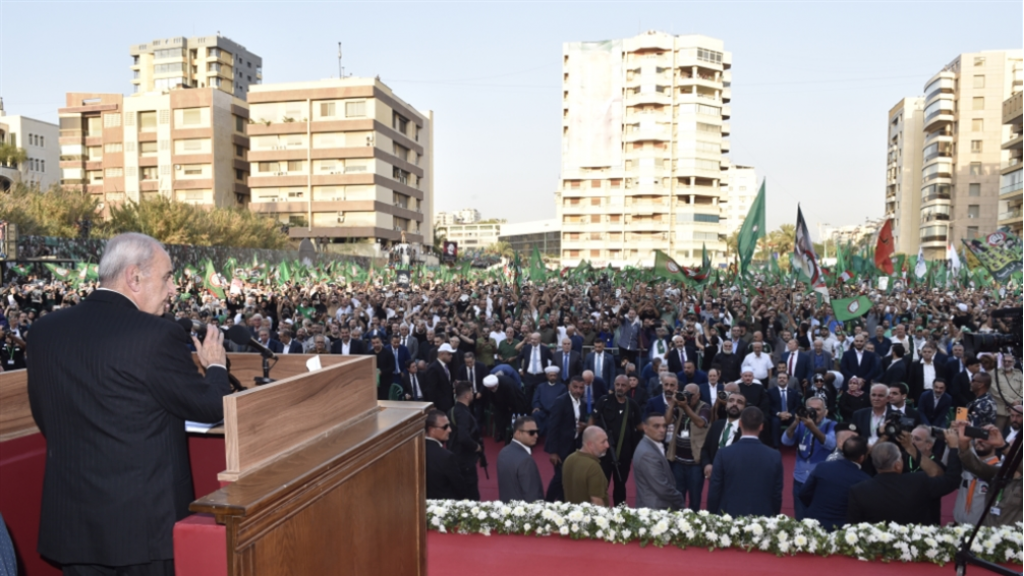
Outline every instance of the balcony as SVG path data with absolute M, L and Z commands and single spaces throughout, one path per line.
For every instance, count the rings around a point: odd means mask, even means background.
M 1016 148 L 1019 149 L 1021 145 L 1024 140 L 1024 136 L 1021 132 L 1017 132 L 1010 135 L 1008 139 L 1002 143 L 1001 148 L 1004 149 L 1012 149 Z
M 925 101 L 926 105 L 941 94 L 953 94 L 955 90 L 955 79 L 951 74 L 947 77 L 941 77 L 935 80 L 926 87 L 926 93 Z
M 1001 225 L 1012 223 L 1012 221 L 1020 221 L 1022 218 L 1022 212 L 1021 208 L 1017 208 L 1012 210 L 1000 213 L 998 217 L 998 224 Z
M 1008 170 L 1012 171 L 1013 169 L 1022 166 L 1022 159 L 1019 157 L 1011 157 L 1005 162 L 1001 163 L 1001 170 Z
M 921 244 L 937 243 L 943 246 L 946 244 L 948 236 L 945 234 L 937 235 L 921 237 L 920 240 Z
M 1024 182 L 1018 180 L 1018 181 L 1011 183 L 1001 187 L 1000 192 L 1000 196 L 1010 196 L 1020 192 L 1024 186 Z
M 932 113 L 925 118 L 923 128 L 926 133 L 954 122 L 955 118 L 952 110 L 941 109 Z
M 921 215 L 920 223 L 924 223 L 936 221 L 948 222 L 950 218 L 949 214 L 935 213 L 926 213 Z
M 943 201 L 948 203 L 951 199 L 951 196 L 949 192 L 936 192 L 926 195 L 922 195 L 922 204 L 934 201 Z
M 644 104 L 659 104 L 668 105 L 672 103 L 672 98 L 670 95 L 660 92 L 651 92 L 647 93 L 644 93 L 628 95 L 625 97 L 625 106 L 634 106 Z

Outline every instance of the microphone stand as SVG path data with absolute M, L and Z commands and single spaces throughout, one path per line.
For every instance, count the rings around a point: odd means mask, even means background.
M 1020 576 L 1021 573 L 1004 567 L 998 564 L 980 559 L 971 552 L 971 547 L 983 523 L 993 506 L 998 495 L 1002 493 L 1012 479 L 1014 474 L 1021 463 L 1022 453 L 1022 435 L 1018 434 L 1006 455 L 1003 462 L 995 476 L 989 484 L 986 506 L 973 531 L 965 537 L 958 552 L 955 556 L 955 569 L 958 576 L 966 574 L 967 565 L 971 564 L 1004 576 Z
M 263 355 L 262 360 L 262 365 L 263 377 L 254 377 L 255 384 L 258 386 L 264 385 L 275 382 L 275 380 L 269 377 L 271 367 L 269 362 L 269 358 Z

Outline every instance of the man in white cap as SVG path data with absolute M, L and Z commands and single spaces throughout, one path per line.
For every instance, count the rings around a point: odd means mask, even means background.
M 556 399 L 567 391 L 566 384 L 560 382 L 560 370 L 558 366 L 550 366 L 545 369 L 546 383 L 542 383 L 536 388 L 532 400 L 532 411 L 531 415 L 537 422 L 541 435 L 546 435 L 548 417 Z
M 437 357 L 428 367 L 423 377 L 424 392 L 426 396 L 426 400 L 434 403 L 435 408 L 446 413 L 454 406 L 453 385 L 453 377 L 450 367 L 452 356 L 455 351 L 448 342 L 439 346 L 437 350 Z
M 503 374 L 491 375 L 486 376 L 483 380 L 483 384 L 494 408 L 495 432 L 495 440 L 509 442 L 512 436 L 510 431 L 513 415 L 526 414 L 527 408 L 524 393 L 514 380 Z

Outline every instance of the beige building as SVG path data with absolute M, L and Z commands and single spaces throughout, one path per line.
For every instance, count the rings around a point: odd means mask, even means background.
M 1022 124 L 1022 116 L 1024 105 L 1024 93 L 1017 92 L 1003 103 L 1002 121 L 1005 127 L 1002 147 L 1005 161 L 1001 164 L 1001 176 L 999 196 L 999 208 L 998 225 L 1009 229 L 1019 237 L 1022 233 L 1022 186 L 1024 182 L 1022 175 L 1022 147 L 1024 128 Z
M 923 123 L 924 97 L 903 98 L 888 112 L 889 123 L 887 143 L 887 160 L 885 206 L 885 217 L 893 220 L 892 230 L 894 241 L 894 248 L 897 253 L 914 254 L 918 252 L 920 228 L 922 220 L 921 208 L 922 129 Z M 948 221 L 948 215 L 930 212 L 927 216 L 929 222 L 937 220 L 944 222 Z M 943 196 L 949 198 L 949 191 L 933 192 L 931 196 Z
M 1000 172 L 1008 152 L 1002 148 L 1004 132 L 1002 114 L 1003 102 L 1022 87 L 1022 50 L 1006 51 L 987 51 L 961 54 L 926 83 L 922 146 L 920 243 L 927 258 L 944 258 L 948 243 L 958 247 L 963 239 L 971 239 L 997 229 L 1000 192 Z
M 740 229 L 759 190 L 755 169 L 747 166 L 732 165 L 729 167 L 727 181 L 722 184 L 725 189 L 725 194 L 719 199 L 722 211 L 722 233 L 728 236 Z
M 119 94 L 71 93 L 66 94 L 66 107 L 59 109 L 61 183 L 99 196 L 108 208 L 125 200 L 138 201 L 159 196 L 206 206 L 230 207 L 244 204 L 248 199 L 246 154 L 250 145 L 247 135 L 248 109 L 246 102 L 214 88 L 153 92 L 126 97 Z
M 420 112 L 394 94 L 388 86 L 373 78 L 347 78 L 308 82 L 254 86 L 249 93 L 250 113 L 253 123 L 248 126 L 251 139 L 250 166 L 251 210 L 273 216 L 290 227 L 291 237 L 327 238 L 331 244 L 366 244 L 384 247 L 406 240 L 409 244 L 432 245 L 433 230 L 433 112 Z
M 460 250 L 480 250 L 488 247 L 498 242 L 504 224 L 497 222 L 484 223 L 479 222 L 471 224 L 455 224 L 437 228 L 437 234 L 444 237 L 448 241 L 457 242 Z
M 516 223 L 502 223 L 499 241 L 508 243 L 514 251 L 518 252 L 527 259 L 535 247 L 542 255 L 559 258 L 561 253 L 561 221 L 557 219 L 547 219 L 543 220 Z
M 631 38 L 597 42 L 576 42 L 563 44 L 563 109 L 561 179 L 555 206 L 562 225 L 561 263 L 571 267 L 585 259 L 597 266 L 652 264 L 656 248 L 667 253 L 681 263 L 699 262 L 703 243 L 713 257 L 722 258 L 726 249 L 720 202 L 729 164 L 727 159 L 731 92 L 731 57 L 720 40 L 698 35 L 677 36 L 653 31 Z
M 244 100 L 250 87 L 262 82 L 262 59 L 239 44 L 219 35 L 188 38 L 178 37 L 154 40 L 149 43 L 130 46 L 133 93 L 141 93 L 179 88 L 215 88 Z
M 59 130 L 57 125 L 20 115 L 6 115 L 0 99 L 0 142 L 23 149 L 26 155 L 26 161 L 19 164 L 8 164 L 0 162 L 0 191 L 9 189 L 14 182 L 22 182 L 39 187 L 44 190 L 60 181 L 59 156 Z

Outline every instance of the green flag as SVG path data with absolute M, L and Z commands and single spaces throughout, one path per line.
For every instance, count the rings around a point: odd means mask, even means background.
M 539 250 L 535 245 L 532 251 L 530 261 L 530 280 L 536 282 L 542 282 L 546 281 L 546 268 Z
M 51 273 L 55 280 L 66 281 L 72 278 L 72 271 L 68 268 L 62 266 L 46 263 L 45 266 Z
M 765 196 L 766 180 L 762 180 L 760 189 L 744 221 L 739 233 L 737 243 L 737 251 L 740 260 L 739 271 L 741 275 L 745 272 L 755 252 L 758 239 L 765 237 Z
M 683 278 L 682 268 L 670 257 L 659 250 L 655 250 L 654 274 L 658 277 L 664 279 L 681 281 Z
M 844 299 L 835 299 L 830 301 L 837 320 L 842 321 L 846 321 L 854 319 L 867 314 L 872 307 L 872 303 L 869 297 L 862 295 L 862 296 Z
M 278 268 L 278 278 L 279 282 L 290 282 L 292 278 L 291 272 L 286 261 L 282 261 Z
M 20 276 L 26 276 L 29 274 L 29 270 L 27 266 L 23 265 L 13 264 L 12 268 L 15 273 Z
M 225 297 L 224 286 L 219 275 L 214 268 L 212 261 L 207 260 L 206 270 L 204 280 L 205 288 L 208 290 L 218 298 L 223 300 Z

